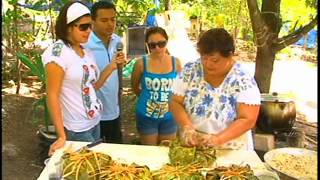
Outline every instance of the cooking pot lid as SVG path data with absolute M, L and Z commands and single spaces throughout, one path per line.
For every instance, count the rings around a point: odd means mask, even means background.
M 293 101 L 292 97 L 291 97 L 287 94 L 282 94 L 274 93 L 270 94 L 266 93 L 262 93 L 261 96 L 261 101 L 276 102 L 291 102 Z

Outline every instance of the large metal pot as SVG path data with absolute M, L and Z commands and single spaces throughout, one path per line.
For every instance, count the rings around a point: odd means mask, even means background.
M 258 117 L 257 124 L 258 130 L 261 130 L 262 132 L 269 133 L 274 133 L 278 131 L 286 131 L 291 130 L 296 118 L 296 110 L 294 101 L 291 99 L 279 96 L 276 92 L 271 94 L 262 94 L 261 97 L 261 104 L 260 111 Z

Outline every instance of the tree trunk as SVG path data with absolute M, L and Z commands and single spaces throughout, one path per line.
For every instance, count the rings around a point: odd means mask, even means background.
M 268 93 L 270 88 L 274 62 L 275 58 L 275 51 L 273 51 L 273 48 L 266 44 L 265 46 L 257 48 L 256 62 L 255 67 L 255 79 L 257 83 L 261 93 Z
M 255 77 L 256 80 L 261 93 L 268 93 L 270 89 L 271 84 L 271 79 L 273 70 L 273 66 L 275 58 L 275 54 L 285 47 L 298 41 L 303 35 L 308 33 L 317 23 L 317 16 L 310 21 L 307 25 L 296 30 L 292 33 L 286 36 L 280 38 L 278 37 L 282 23 L 280 15 L 280 4 L 281 0 L 262 0 L 261 12 L 259 8 L 257 0 L 247 0 L 251 23 L 255 38 L 257 49 Z
M 52 37 L 52 42 L 54 42 L 56 38 L 55 35 L 55 24 L 53 20 L 52 11 L 52 7 L 51 5 L 50 7 L 48 3 L 49 9 L 49 13 L 50 21 L 50 29 Z
M 171 10 L 171 0 L 166 0 L 164 1 L 165 11 Z

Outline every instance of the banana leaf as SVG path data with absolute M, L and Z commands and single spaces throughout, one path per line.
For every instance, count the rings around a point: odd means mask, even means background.
M 86 179 L 91 180 L 100 178 L 99 177 L 99 175 L 96 175 L 95 172 L 100 170 L 104 167 L 109 165 L 113 162 L 112 161 L 111 157 L 105 154 L 99 153 L 95 153 L 94 155 L 93 151 L 87 150 L 89 149 L 84 149 L 79 152 L 67 153 L 66 153 L 62 156 L 63 164 L 63 175 L 65 180 L 69 180 Z
M 215 153 L 216 153 L 215 149 L 211 148 L 188 147 L 182 146 L 178 138 L 171 142 L 169 149 L 169 155 L 170 163 L 174 165 L 187 165 L 191 163 L 198 163 L 202 164 L 203 167 L 211 167 L 215 161 L 216 159 Z
M 43 82 L 45 82 L 45 70 L 40 54 L 36 54 L 35 57 L 35 64 L 40 73 L 41 77 L 39 79 Z
M 17 57 L 21 60 L 21 62 L 29 68 L 30 68 L 32 74 L 36 75 L 42 82 L 45 82 L 44 73 L 42 74 L 41 73 L 42 70 L 40 70 L 39 65 L 36 65 L 40 63 L 39 62 L 36 64 L 29 58 L 25 55 L 20 52 L 18 52 L 16 53 Z M 39 61 L 38 59 L 37 61 Z M 42 71 L 44 72 L 44 70 Z
M 147 166 L 140 166 L 134 163 L 130 165 L 119 163 L 114 163 L 110 165 L 105 167 L 104 166 L 103 172 L 104 170 L 104 175 L 103 175 L 98 178 L 105 179 L 110 179 L 129 180 L 133 180 L 137 179 L 142 180 L 150 180 L 152 179 L 151 174 L 151 172 Z
M 206 178 L 202 175 L 201 170 L 201 165 L 197 163 L 190 163 L 192 164 L 184 165 L 177 165 L 167 164 L 165 165 L 160 169 L 152 172 L 153 179 L 156 180 L 203 180 Z
M 251 169 L 249 165 L 242 166 L 232 164 L 234 165 L 228 166 L 230 167 L 221 166 L 214 168 L 216 169 L 211 170 L 206 173 L 206 179 L 209 180 L 218 180 L 222 179 L 231 180 L 259 180 L 254 174 L 253 170 Z

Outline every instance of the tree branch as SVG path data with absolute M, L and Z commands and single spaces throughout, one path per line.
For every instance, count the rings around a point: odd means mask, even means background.
M 316 15 L 316 17 L 313 19 L 306 25 L 305 26 L 298 29 L 292 33 L 288 35 L 281 38 L 278 38 L 277 43 L 276 41 L 274 48 L 275 46 L 276 51 L 279 51 L 284 48 L 291 44 L 295 43 L 296 42 L 302 37 L 306 34 L 312 29 L 314 28 L 317 23 L 317 17 L 319 15 Z
M 255 37 L 255 42 L 258 47 L 260 47 L 266 45 L 267 41 L 268 40 L 270 35 L 269 32 L 269 28 L 264 19 L 262 15 L 263 12 L 260 11 L 258 5 L 257 0 L 247 0 L 248 9 L 249 9 L 250 18 L 252 26 L 252 29 L 254 33 Z M 269 1 L 264 1 L 261 3 L 266 3 Z
M 260 32 L 263 27 L 263 22 L 264 22 L 259 9 L 257 2 L 257 0 L 247 0 L 247 3 L 249 11 L 250 17 L 252 24 L 252 28 L 254 32 Z

